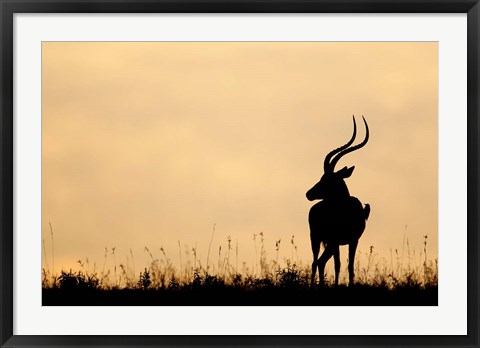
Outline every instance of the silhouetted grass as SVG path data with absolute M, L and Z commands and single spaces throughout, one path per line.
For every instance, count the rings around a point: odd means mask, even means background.
M 244 264 L 240 272 L 238 268 L 238 247 L 235 248 L 235 264 L 231 262 L 232 247 L 230 237 L 227 238 L 226 250 L 223 254 L 220 246 L 218 253 L 218 261 L 215 267 L 207 262 L 207 266 L 203 267 L 197 257 L 196 247 L 192 248 L 193 263 L 188 262 L 179 269 L 174 266 L 164 249 L 160 247 L 161 257 L 156 259 L 146 246 L 144 251 L 150 259 L 150 265 L 135 275 L 133 253 L 130 249 L 132 267 L 120 264 L 118 270 L 115 255 L 115 248 L 105 249 L 105 261 L 101 272 L 90 270 L 89 261 L 78 260 L 79 270 L 61 271 L 60 275 L 51 275 L 48 270 L 43 269 L 42 288 L 42 305 L 177 305 L 264 305 L 268 306 L 291 305 L 369 305 L 422 305 L 438 305 L 438 271 L 437 260 L 427 260 L 427 236 L 424 237 L 424 248 L 418 257 L 411 257 L 407 238 L 408 263 L 395 249 L 395 258 L 392 250 L 390 260 L 378 257 L 372 245 L 367 253 L 358 252 L 355 265 L 355 286 L 345 286 L 348 272 L 342 268 L 341 286 L 333 286 L 333 275 L 326 276 L 326 284 L 310 288 L 310 265 L 303 265 L 296 254 L 297 247 L 293 236 L 290 241 L 292 258 L 286 259 L 283 264 L 279 264 L 278 257 L 281 240 L 275 241 L 275 258 L 267 262 L 263 233 L 253 236 L 257 259 L 254 269 L 248 269 Z M 114 271 L 105 270 L 105 263 L 109 253 L 114 261 Z

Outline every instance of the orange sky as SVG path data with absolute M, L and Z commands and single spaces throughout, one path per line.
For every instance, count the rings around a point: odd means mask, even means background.
M 295 235 L 299 259 L 310 264 L 311 256 L 307 215 L 312 203 L 305 198 L 306 191 L 317 182 L 322 174 L 325 154 L 349 140 L 352 130 L 352 113 L 357 116 L 359 141 L 364 135 L 361 114 L 367 119 L 370 129 L 370 141 L 363 149 L 342 158 L 336 168 L 355 165 L 355 171 L 347 183 L 351 194 L 372 207 L 366 230 L 359 243 L 359 252 L 366 252 L 372 244 L 380 256 L 390 260 L 390 249 L 401 249 L 405 236 L 418 255 L 423 248 L 423 236 L 427 234 L 429 258 L 437 258 L 438 130 L 438 45 L 434 43 L 278 43 L 202 43 L 50 43 L 42 45 L 42 232 L 47 256 L 42 267 L 53 267 L 49 221 L 54 229 L 55 269 L 74 267 L 77 259 L 88 259 L 102 269 L 105 248 L 116 247 L 117 261 L 125 263 L 132 250 L 137 271 L 147 265 L 146 245 L 157 258 L 162 246 L 174 263 L 179 263 L 178 241 L 181 245 L 183 262 L 192 257 L 191 248 L 197 244 L 198 256 L 204 266 L 214 223 L 216 227 L 210 259 L 217 260 L 219 245 L 226 251 L 228 235 L 232 240 L 232 248 L 238 243 L 239 261 L 251 265 L 256 258 L 253 234 L 264 233 L 268 259 L 275 258 L 275 241 L 281 238 L 280 259 L 291 258 L 290 236 Z M 114 263 L 109 255 L 107 267 Z

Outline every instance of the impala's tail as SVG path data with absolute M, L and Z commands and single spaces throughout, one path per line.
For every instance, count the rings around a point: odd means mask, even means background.
M 370 206 L 369 204 L 365 204 L 365 206 L 363 210 L 364 214 L 364 219 L 367 220 L 369 216 L 370 212 Z

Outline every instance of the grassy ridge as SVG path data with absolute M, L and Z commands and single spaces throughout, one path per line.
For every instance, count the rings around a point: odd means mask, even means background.
M 64 305 L 136 305 L 173 305 L 177 306 L 186 305 L 263 305 L 267 306 L 312 305 L 394 305 L 427 306 L 438 305 L 438 267 L 437 260 L 427 260 L 427 239 L 425 235 L 424 246 L 418 259 L 411 257 L 407 239 L 407 258 L 406 263 L 395 249 L 395 264 L 392 252 L 390 261 L 378 257 L 372 245 L 367 253 L 358 252 L 355 262 L 355 285 L 350 287 L 345 285 L 333 286 L 333 276 L 327 274 L 326 285 L 310 287 L 311 266 L 302 265 L 301 261 L 288 259 L 281 265 L 278 260 L 280 240 L 275 243 L 276 257 L 268 262 L 263 241 L 263 234 L 260 234 L 259 257 L 256 265 L 253 269 L 244 268 L 240 271 L 230 263 L 231 239 L 227 239 L 228 245 L 222 259 L 219 254 L 216 267 L 209 266 L 203 267 L 195 255 L 197 250 L 193 249 L 193 263 L 188 262 L 183 268 L 176 268 L 161 247 L 161 258 L 155 258 L 146 246 L 145 251 L 150 259 L 150 265 L 137 275 L 130 267 L 115 263 L 113 270 L 90 270 L 89 264 L 78 260 L 79 270 L 61 271 L 61 275 L 53 275 L 47 270 L 43 269 L 42 291 L 42 304 L 47 306 Z M 347 270 L 342 268 L 340 283 L 346 285 Z M 296 249 L 294 237 L 291 238 L 292 258 Z M 115 262 L 115 248 L 111 248 L 111 254 Z M 109 251 L 105 247 L 105 261 Z M 132 264 L 134 266 L 133 254 L 131 250 Z
M 377 273 L 376 277 L 360 276 L 356 284 L 350 287 L 344 285 L 334 286 L 330 283 L 310 288 L 310 271 L 292 265 L 258 277 L 238 274 L 229 276 L 211 275 L 201 270 L 195 271 L 193 278 L 179 280 L 172 269 L 168 272 L 159 274 L 157 268 L 153 277 L 151 267 L 140 274 L 137 284 L 122 287 L 101 285 L 100 280 L 94 275 L 83 272 L 63 272 L 53 286 L 42 288 L 42 305 L 80 305 L 102 306 L 115 305 L 130 305 L 134 306 L 155 305 L 169 306 L 194 305 L 213 306 L 217 305 L 230 306 L 240 305 L 287 306 L 320 305 L 350 306 L 355 305 L 390 305 L 429 306 L 438 304 L 438 289 L 436 273 L 430 268 L 431 276 L 427 281 L 414 272 L 406 274 L 400 279 L 396 279 L 390 274 Z

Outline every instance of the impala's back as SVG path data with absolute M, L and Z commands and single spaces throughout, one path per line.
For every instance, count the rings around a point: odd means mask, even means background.
M 321 201 L 310 208 L 309 219 L 311 238 L 326 243 L 333 243 L 341 245 L 350 244 L 351 242 L 359 239 L 365 230 L 366 222 L 369 216 L 370 208 L 368 204 L 364 208 L 361 202 L 355 197 L 350 196 L 345 201 Z

